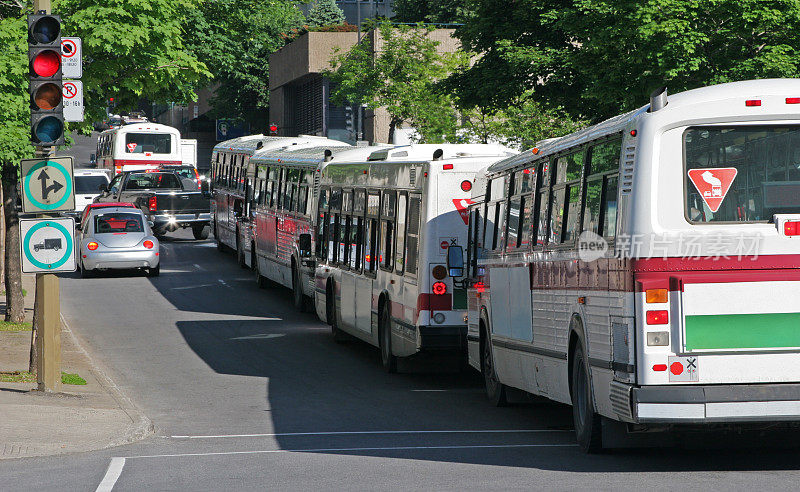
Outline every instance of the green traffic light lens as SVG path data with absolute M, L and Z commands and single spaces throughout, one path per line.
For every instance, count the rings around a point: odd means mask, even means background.
M 60 25 L 59 21 L 52 17 L 42 17 L 35 22 L 31 28 L 31 34 L 35 42 L 41 44 L 48 44 L 53 42 L 60 36 Z
M 39 121 L 34 130 L 35 138 L 41 143 L 45 144 L 57 141 L 63 133 L 63 123 L 57 118 L 53 116 L 47 116 Z
M 40 86 L 36 91 L 34 95 L 34 104 L 41 110 L 51 110 L 57 107 L 62 102 L 62 91 L 60 87 L 53 83 L 48 83 Z

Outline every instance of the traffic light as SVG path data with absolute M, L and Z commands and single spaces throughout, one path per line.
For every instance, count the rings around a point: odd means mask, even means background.
M 273 136 L 277 136 L 278 134 L 278 126 L 275 124 L 273 123 L 269 125 L 269 135 Z
M 62 145 L 64 140 L 63 94 L 61 56 L 61 20 L 59 16 L 44 14 L 33 14 L 28 16 L 29 36 L 29 88 L 31 112 L 31 136 L 34 144 L 43 146 Z

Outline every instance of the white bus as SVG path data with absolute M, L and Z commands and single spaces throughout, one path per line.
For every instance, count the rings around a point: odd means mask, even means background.
M 483 372 L 487 393 L 496 405 L 503 404 L 509 386 L 572 405 L 578 443 L 587 451 L 599 451 L 605 439 L 622 435 L 616 432 L 679 429 L 686 424 L 800 421 L 800 240 L 800 183 L 800 79 L 737 82 L 693 90 L 667 97 L 665 90 L 652 96 L 650 105 L 564 137 L 490 167 L 473 199 L 467 269 L 470 279 L 468 325 L 469 361 Z
M 377 150 L 365 159 L 337 159 L 322 170 L 315 222 L 315 252 L 317 260 L 315 294 L 317 315 L 329 323 L 337 340 L 345 332 L 380 348 L 383 367 L 390 372 L 396 371 L 398 357 L 407 357 L 422 351 L 464 351 L 466 330 L 464 315 L 466 311 L 466 291 L 449 280 L 444 262 L 447 248 L 467 245 L 467 208 L 475 172 L 489 164 L 514 153 L 504 147 L 492 145 L 413 145 Z
M 121 126 L 101 132 L 98 139 L 96 159 L 97 167 L 109 170 L 113 175 L 126 170 L 140 170 L 168 165 L 182 165 L 181 139 L 180 134 L 176 128 L 154 123 L 141 123 Z

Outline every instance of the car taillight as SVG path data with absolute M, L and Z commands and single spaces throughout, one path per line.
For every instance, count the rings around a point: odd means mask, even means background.
M 145 240 L 143 243 L 143 246 L 148 249 L 152 249 L 154 247 L 154 243 L 153 242 L 149 240 Z
M 149 198 L 148 202 L 149 210 L 154 213 L 157 209 L 157 196 L 153 196 Z
M 93 251 L 97 249 L 98 247 L 99 246 L 97 242 L 89 242 L 87 245 L 87 249 L 90 249 L 88 250 Z
M 646 320 L 647 324 L 652 325 L 668 324 L 668 311 L 664 310 L 660 310 L 656 311 L 646 311 Z
M 436 295 L 442 295 L 446 294 L 447 290 L 447 285 L 443 282 L 435 282 L 432 287 L 432 292 Z

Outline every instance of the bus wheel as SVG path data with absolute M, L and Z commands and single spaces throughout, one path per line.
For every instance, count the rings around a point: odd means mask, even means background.
M 382 368 L 388 373 L 395 373 L 397 370 L 397 357 L 392 354 L 391 343 L 391 330 L 389 309 L 385 307 L 381 312 L 379 323 L 379 338 L 381 358 Z
M 331 332 L 336 343 L 342 343 L 347 341 L 346 334 L 338 327 L 338 323 L 336 318 L 335 301 L 335 296 L 333 292 L 333 287 L 329 284 L 326 295 L 326 321 L 331 327 Z
M 245 255 L 243 248 L 239 239 L 239 235 L 237 231 L 236 251 L 237 249 L 237 262 L 241 268 L 246 268 L 245 258 L 244 253 Z
M 487 335 L 484 341 L 482 356 L 483 360 L 482 365 L 484 381 L 487 395 L 493 405 L 499 407 L 507 406 L 507 398 L 505 385 L 499 382 L 493 360 L 493 353 L 491 341 Z
M 292 267 L 292 279 L 293 301 L 294 307 L 301 312 L 305 312 L 307 307 L 304 294 L 303 294 L 299 271 L 296 267 Z
M 192 228 L 193 235 L 196 240 L 206 240 L 209 236 L 210 229 L 205 223 L 200 225 L 193 225 Z
M 256 281 L 259 288 L 264 289 L 268 287 L 270 283 L 269 279 L 260 274 L 260 270 L 256 259 L 254 266 L 254 269 Z
M 574 427 L 578 443 L 585 453 L 598 453 L 602 448 L 601 420 L 599 415 L 594 412 L 592 395 L 587 363 L 583 350 L 579 343 L 574 352 L 572 362 L 572 398 Z

